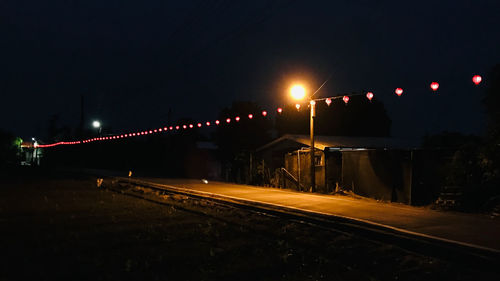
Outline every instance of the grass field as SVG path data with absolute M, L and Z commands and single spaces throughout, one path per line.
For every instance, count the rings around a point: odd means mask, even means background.
M 95 178 L 70 175 L 47 175 L 4 179 L 0 188 L 0 280 L 210 280 L 479 280 L 496 279 L 498 275 L 411 253 L 394 246 L 367 240 L 363 238 L 251 212 L 213 204 L 207 201 L 194 200 L 181 196 L 166 196 L 124 186 L 123 191 L 128 194 L 135 194 L 159 201 L 159 204 L 109 190 L 96 187 Z

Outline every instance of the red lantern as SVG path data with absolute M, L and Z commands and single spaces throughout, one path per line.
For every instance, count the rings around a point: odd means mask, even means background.
M 228 117 L 226 120 L 227 123 L 230 123 L 231 121 L 230 117 L 229 119 Z
M 210 126 L 210 122 L 206 122 L 206 126 Z
M 301 105 L 300 104 L 296 104 L 295 106 L 297 110 L 300 110 Z
M 367 92 L 366 97 L 371 101 L 374 96 L 375 95 L 371 92 Z
M 346 105 L 349 101 L 349 97 L 348 96 L 344 96 L 343 99 L 343 100 L 345 103 Z
M 439 83 L 435 82 L 433 82 L 430 84 L 430 88 L 434 91 L 438 91 L 437 90 L 439 87 Z
M 220 123 L 219 119 L 218 121 L 217 119 L 215 122 L 216 125 L 219 125 Z
M 189 124 L 189 128 L 193 128 L 193 124 Z
M 169 129 L 172 130 L 173 130 L 173 126 L 170 126 Z
M 328 97 L 325 101 L 328 106 L 330 106 L 332 102 L 333 101 L 329 98 Z
M 262 111 L 262 116 L 265 116 L 263 117 L 267 116 L 267 111 Z
M 154 129 L 154 132 L 157 133 L 159 131 L 156 129 Z
M 238 122 L 240 121 L 240 117 L 238 116 L 234 118 L 236 119 L 235 120 Z
M 151 130 L 149 132 L 150 134 L 153 133 Z
M 250 119 L 254 118 L 253 117 L 253 114 L 249 114 L 248 117 Z
M 164 127 L 164 131 L 167 131 L 168 129 L 168 127 Z M 170 129 L 172 129 L 171 127 Z
M 397 88 L 396 87 L 395 92 L 398 96 L 401 96 L 403 92 L 403 89 L 401 88 Z
M 280 115 L 282 113 L 283 109 L 279 107 L 278 109 L 277 107 L 277 111 Z
M 180 128 L 180 126 L 178 124 L 175 128 L 177 129 L 175 130 L 179 130 Z
M 202 127 L 202 124 L 200 123 L 197 124 L 198 127 Z
M 159 128 L 158 131 L 161 132 L 164 130 L 161 128 Z
M 187 129 L 187 125 L 183 125 L 183 129 Z
M 480 83 L 481 83 L 482 79 L 483 78 L 479 75 L 474 75 L 472 79 L 473 83 L 477 85 Z

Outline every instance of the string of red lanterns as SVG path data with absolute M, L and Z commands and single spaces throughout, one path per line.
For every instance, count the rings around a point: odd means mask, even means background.
M 188 129 L 192 129 L 196 126 L 193 124 L 183 124 L 185 125 L 180 125 L 165 127 L 161 128 L 130 133 L 103 137 L 99 137 L 91 138 L 79 141 L 64 142 L 60 142 L 49 144 L 37 144 L 36 147 L 39 148 L 45 148 L 58 146 L 62 145 L 66 145 L 83 144 L 101 141 L 115 140 L 152 134 L 170 131 L 177 131 L 181 129 L 185 130 Z M 265 110 L 260 113 L 264 118 L 269 114 Z M 237 116 L 233 118 L 237 123 L 241 120 L 241 117 Z M 207 121 L 204 123 L 206 127 L 210 127 L 212 123 L 209 121 Z M 203 127 L 203 122 L 200 122 L 195 124 L 199 128 Z M 226 118 L 226 123 L 229 124 L 233 120 L 232 118 Z M 252 114 L 248 114 L 248 119 L 252 120 L 255 116 Z M 222 123 L 218 120 L 213 121 L 216 125 L 220 125 Z
M 47 144 L 36 144 L 35 148 L 46 148 L 64 145 L 69 145 L 84 144 L 99 141 L 103 141 L 120 139 L 164 132 L 171 131 L 177 131 L 181 128 L 180 124 L 175 126 L 171 126 L 150 130 L 110 136 L 90 138 L 88 139 L 76 141 L 66 141 Z M 332 99 L 340 99 L 341 97 L 346 106 L 350 99 L 348 94 L 344 96 L 330 97 L 316 100 L 324 100 L 328 107 L 332 104 Z M 472 80 L 475 85 L 479 85 L 482 81 L 482 77 L 479 75 L 473 75 Z M 438 82 L 433 81 L 430 85 L 432 91 L 436 92 L 440 86 Z M 401 96 L 404 92 L 402 88 L 395 88 L 395 95 Z M 196 126 L 192 124 L 182 124 L 182 129 L 191 129 Z M 366 97 L 370 102 L 374 96 L 373 92 L 367 92 Z M 277 112 L 278 114 L 282 114 L 284 108 L 278 107 Z M 261 114 L 264 118 L 268 115 L 267 111 L 263 110 Z M 203 123 L 201 121 L 195 125 L 199 128 L 203 127 Z M 210 121 L 206 121 L 204 126 L 208 127 L 212 124 Z M 242 119 L 238 116 L 234 117 L 235 122 L 238 122 Z M 248 119 L 252 120 L 255 116 L 252 114 L 248 114 Z M 295 104 L 296 110 L 300 110 L 301 106 L 300 104 Z M 221 124 L 220 120 L 215 120 L 214 123 L 217 126 Z M 227 118 L 225 123 L 230 124 L 232 120 L 231 118 Z

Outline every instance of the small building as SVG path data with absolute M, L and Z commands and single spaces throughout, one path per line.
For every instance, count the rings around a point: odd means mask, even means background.
M 429 174 L 430 170 L 425 168 L 425 161 L 429 154 L 418 148 L 418 142 L 411 140 L 405 140 L 389 138 L 365 137 L 315 136 L 315 165 L 316 191 L 322 193 L 331 193 L 339 189 L 350 190 L 356 194 L 386 201 L 402 202 L 408 204 L 428 204 L 434 195 L 432 183 L 424 187 L 420 185 L 428 183 Z M 257 149 L 256 153 L 266 164 L 270 171 L 274 171 L 274 186 L 284 188 L 290 188 L 302 191 L 309 191 L 311 183 L 310 172 L 310 139 L 308 135 L 295 135 L 287 134 Z M 415 185 L 419 185 L 419 191 L 415 189 Z
M 38 147 L 36 142 L 27 141 L 23 141 L 20 146 L 21 148 L 22 153 L 21 158 L 21 162 L 20 164 L 24 166 L 28 165 L 29 166 L 33 165 L 34 166 L 39 166 L 40 164 L 41 159 L 43 155 L 42 153 L 42 149 Z
M 218 148 L 213 142 L 200 141 L 195 143 L 195 147 L 186 151 L 185 166 L 190 168 L 185 170 L 186 176 L 189 178 L 202 178 L 215 180 L 217 179 L 221 179 L 221 168 L 221 164 L 217 157 L 216 153 Z

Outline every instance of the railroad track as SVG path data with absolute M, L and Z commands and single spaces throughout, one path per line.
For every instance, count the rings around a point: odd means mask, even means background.
M 196 200 L 207 200 L 217 205 L 245 210 L 261 214 L 304 224 L 350 235 L 357 235 L 369 240 L 397 246 L 401 248 L 415 253 L 477 268 L 491 269 L 500 267 L 500 251 L 480 247 L 443 239 L 407 232 L 381 225 L 364 222 L 341 217 L 302 210 L 241 199 L 205 192 L 167 185 L 126 178 L 110 178 L 113 184 L 109 188 L 120 193 L 120 189 L 114 189 L 113 185 L 130 185 L 153 190 L 162 194 L 181 195 Z M 154 202 L 161 203 L 153 199 L 145 197 L 135 193 L 134 196 Z M 186 211 L 192 212 L 192 210 L 181 208 Z

